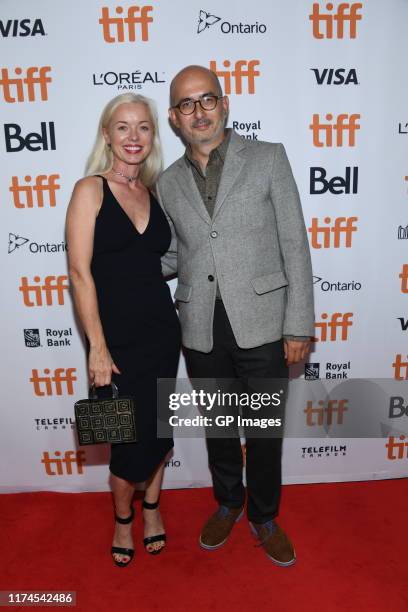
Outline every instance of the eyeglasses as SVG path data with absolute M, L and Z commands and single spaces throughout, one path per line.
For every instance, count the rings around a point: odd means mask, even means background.
M 171 108 L 177 108 L 184 115 L 189 115 L 195 112 L 197 102 L 203 110 L 208 111 L 215 109 L 219 100 L 223 98 L 223 96 L 205 95 L 197 100 L 188 99 L 182 101 L 178 104 Z

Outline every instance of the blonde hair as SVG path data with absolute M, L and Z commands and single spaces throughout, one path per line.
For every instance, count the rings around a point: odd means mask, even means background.
M 148 108 L 151 118 L 153 126 L 153 138 L 152 149 L 149 155 L 143 163 L 139 175 L 142 182 L 145 186 L 150 187 L 154 185 L 158 178 L 162 170 L 163 164 L 158 122 L 158 117 L 155 102 L 151 99 L 140 94 L 126 93 L 117 96 L 110 101 L 105 107 L 100 118 L 97 135 L 93 149 L 88 159 L 85 172 L 86 176 L 97 174 L 105 173 L 111 170 L 113 165 L 113 155 L 105 140 L 103 133 L 103 129 L 107 129 L 111 118 L 114 112 L 121 104 L 128 103 L 134 103 L 143 104 Z

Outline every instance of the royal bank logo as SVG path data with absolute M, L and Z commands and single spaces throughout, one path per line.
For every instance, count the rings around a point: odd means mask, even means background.
M 44 253 L 64 253 L 67 249 L 67 244 L 63 241 L 59 243 L 41 243 L 34 241 L 30 241 L 30 239 L 10 232 L 9 234 L 8 247 L 8 254 L 13 253 L 26 245 L 28 246 L 28 251 L 33 254 Z
M 260 120 L 256 121 L 248 122 L 232 121 L 232 128 L 239 133 L 242 138 L 250 140 L 258 140 L 260 135 L 261 127 L 261 121 Z
M 117 88 L 115 89 L 125 91 L 140 90 L 147 84 L 152 85 L 161 84 L 166 82 L 163 77 L 165 72 L 149 71 L 143 71 L 138 69 L 131 72 L 121 72 L 112 71 L 96 73 L 93 73 L 92 78 L 93 85 L 98 86 L 107 86 Z
M 51 328 L 47 328 L 41 332 L 45 340 L 45 346 L 55 348 L 66 347 L 70 347 L 72 342 L 73 334 L 72 327 L 67 328 L 57 329 Z M 24 329 L 24 335 L 25 345 L 30 348 L 42 347 L 40 329 Z
M 32 348 L 36 348 L 41 346 L 41 343 L 39 329 L 24 329 L 24 339 L 26 347 Z
M 320 363 L 306 363 L 305 366 L 305 377 L 304 375 L 305 380 L 318 380 L 320 377 Z
M 264 34 L 267 30 L 266 24 L 260 23 L 258 21 L 254 23 L 241 23 L 243 22 L 234 23 L 224 20 L 220 17 L 203 10 L 200 10 L 198 20 L 197 34 L 199 34 L 210 28 L 219 22 L 219 28 L 222 34 Z

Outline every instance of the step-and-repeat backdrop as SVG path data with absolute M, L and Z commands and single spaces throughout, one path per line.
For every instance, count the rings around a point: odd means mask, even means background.
M 307 364 L 293 370 L 294 379 L 340 381 L 342 394 L 327 404 L 304 397 L 305 433 L 315 417 L 322 424 L 347 420 L 347 380 L 368 378 L 402 381 L 408 379 L 408 155 L 408 82 L 406 78 L 408 50 L 408 2 L 404 0 L 349 2 L 257 0 L 228 2 L 163 0 L 135 4 L 119 0 L 93 0 L 86 2 L 2 0 L 0 24 L 1 52 L 0 104 L 2 317 L 0 491 L 47 490 L 72 491 L 108 489 L 108 447 L 77 447 L 73 417 L 73 402 L 88 395 L 83 337 L 70 299 L 64 227 L 66 210 L 75 181 L 83 175 L 103 105 L 116 94 L 131 91 L 151 96 L 158 104 L 166 166 L 182 154 L 183 148 L 167 122 L 168 92 L 171 79 L 179 69 L 193 62 L 215 70 L 230 101 L 229 125 L 247 139 L 284 142 L 300 190 L 313 260 L 316 307 L 316 338 Z M 382 428 L 382 437 L 287 438 L 284 445 L 284 479 L 286 483 L 387 478 L 408 475 L 408 436 L 404 435 L 408 394 L 384 395 L 384 418 L 394 419 Z M 207 486 L 210 482 L 204 439 L 177 439 L 174 454 L 167 463 L 165 487 Z M 371 405 L 363 393 L 360 400 L 369 421 Z M 179 376 L 185 376 L 185 365 L 181 359 Z

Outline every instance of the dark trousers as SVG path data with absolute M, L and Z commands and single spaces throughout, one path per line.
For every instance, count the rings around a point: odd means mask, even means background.
M 245 382 L 248 378 L 261 378 L 268 379 L 277 378 L 287 380 L 288 370 L 284 357 L 282 340 L 250 349 L 240 349 L 236 342 L 222 301 L 216 299 L 213 330 L 214 344 L 213 349 L 209 354 L 185 348 L 185 355 L 190 376 L 194 378 L 240 379 Z M 264 523 L 278 515 L 281 487 L 281 469 L 282 437 L 246 437 L 246 472 L 248 496 L 247 512 L 249 520 L 256 523 Z M 242 480 L 243 458 L 240 438 L 215 438 L 207 437 L 207 446 L 215 496 L 219 504 L 232 508 L 241 507 L 245 501 L 245 491 Z

